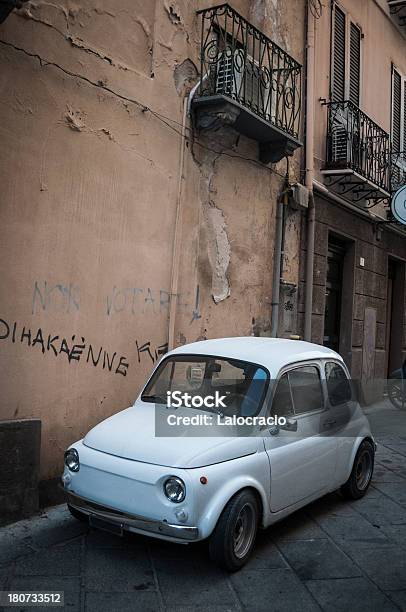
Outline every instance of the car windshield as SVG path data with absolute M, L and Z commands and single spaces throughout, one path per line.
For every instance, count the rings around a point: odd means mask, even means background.
M 177 408 L 182 406 L 222 414 L 228 416 L 255 416 L 260 412 L 269 382 L 269 374 L 263 367 L 248 362 L 220 357 L 193 355 L 177 355 L 165 359 L 159 366 L 146 386 L 141 396 L 141 401 L 162 404 L 168 407 Z

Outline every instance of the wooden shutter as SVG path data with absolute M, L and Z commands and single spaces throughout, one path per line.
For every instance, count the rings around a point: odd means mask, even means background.
M 403 86 L 403 141 L 401 144 L 402 147 L 403 157 L 404 162 L 406 162 L 406 79 L 404 79 Z
M 346 18 L 344 13 L 335 5 L 334 12 L 334 25 L 333 48 L 333 72 L 332 95 L 332 101 L 343 101 L 345 98 L 345 75 L 346 53 Z
M 350 60 L 349 69 L 349 100 L 359 107 L 360 97 L 360 61 L 361 55 L 360 51 L 361 43 L 361 33 L 359 28 L 353 23 L 350 24 L 350 55 L 349 62 Z
M 392 107 L 392 147 L 394 152 L 399 152 L 401 148 L 402 120 L 402 80 L 401 76 L 397 70 L 393 68 L 393 84 Z

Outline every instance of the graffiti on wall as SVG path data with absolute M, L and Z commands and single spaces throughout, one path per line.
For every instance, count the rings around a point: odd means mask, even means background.
M 141 363 L 141 359 L 143 354 L 149 357 L 149 358 L 154 365 L 162 356 L 168 352 L 168 344 L 167 342 L 158 346 L 154 346 L 151 341 L 149 341 L 142 343 L 138 343 L 138 340 L 135 341 L 136 346 L 138 359 L 138 363 Z
M 113 287 L 112 291 L 106 298 L 106 314 L 109 316 L 113 314 L 125 312 L 133 314 L 141 313 L 142 314 L 149 312 L 156 314 L 167 311 L 169 307 L 171 299 L 170 293 L 163 289 L 155 290 L 151 288 L 130 287 L 122 288 Z M 184 306 L 181 301 L 182 299 L 181 295 L 174 296 L 179 306 Z
M 129 359 L 125 356 L 108 350 L 102 346 L 96 346 L 86 342 L 84 337 L 73 335 L 69 337 L 46 333 L 40 328 L 34 330 L 29 327 L 20 325 L 17 321 L 11 323 L 0 317 L 0 342 L 5 341 L 21 345 L 25 348 L 34 349 L 41 352 L 44 356 L 47 352 L 57 358 L 64 358 L 66 363 L 83 362 L 97 368 L 126 377 L 130 366 Z M 141 364 L 144 359 L 153 365 L 168 351 L 168 342 L 160 343 L 155 345 L 151 340 L 143 341 L 135 339 L 137 363 Z
M 177 294 L 172 294 L 166 290 L 162 289 L 157 290 L 152 288 L 132 287 L 119 288 L 114 286 L 111 293 L 106 298 L 106 314 L 110 316 L 115 314 L 124 312 L 132 314 L 153 314 L 168 313 L 171 302 L 174 300 L 178 309 L 185 312 L 192 307 L 192 322 L 200 317 L 199 306 L 200 296 L 199 286 L 197 286 L 192 306 L 188 300 L 188 296 L 181 293 Z
M 43 354 L 48 353 L 58 358 L 65 358 L 69 364 L 73 362 L 84 362 L 107 371 L 126 376 L 129 367 L 129 363 L 126 357 L 115 352 L 111 352 L 101 346 L 96 348 L 90 343 L 86 343 L 85 338 L 74 335 L 69 338 L 55 334 L 48 334 L 39 327 L 36 331 L 26 326 L 22 326 L 16 322 L 10 323 L 5 320 L 0 318 L 0 341 L 8 340 L 14 344 L 19 343 L 26 348 L 40 350 Z
M 49 333 L 41 327 L 25 325 L 0 318 L 0 343 L 7 342 L 20 345 L 26 349 L 51 356 L 67 363 L 84 363 L 99 369 L 126 377 L 131 363 L 127 356 L 109 350 L 101 345 L 87 342 L 84 336 L 74 334 L 70 336 Z M 119 289 L 113 286 L 113 291 L 106 297 L 105 312 L 108 316 L 121 312 L 157 315 L 163 312 L 167 314 L 172 300 L 176 300 L 177 307 L 186 313 L 191 312 L 190 324 L 200 319 L 200 289 L 198 285 L 193 299 L 190 303 L 181 294 L 173 295 L 162 289 L 156 290 L 149 288 L 129 288 Z M 73 283 L 53 283 L 46 281 L 35 281 L 32 294 L 31 309 L 33 315 L 50 311 L 70 314 L 80 311 L 80 287 Z M 136 364 L 155 365 L 168 350 L 168 341 L 156 342 L 137 338 L 131 345 L 135 351 Z
M 200 289 L 197 285 L 193 300 L 189 301 L 188 296 L 181 293 L 174 295 L 164 289 L 156 289 L 149 287 L 127 287 L 121 288 L 114 286 L 112 290 L 105 298 L 103 307 L 106 315 L 110 316 L 121 313 L 138 314 L 148 314 L 157 315 L 168 312 L 172 300 L 176 302 L 177 309 L 186 313 L 191 310 L 191 323 L 201 318 L 200 311 Z M 74 283 L 52 283 L 45 281 L 35 281 L 33 288 L 31 310 L 33 314 L 50 311 L 69 313 L 80 311 L 80 287 Z
M 57 283 L 49 283 L 46 281 L 35 281 L 32 298 L 32 315 L 42 311 L 53 310 L 69 313 L 79 311 L 80 307 L 80 293 L 78 285 L 71 283 L 67 284 Z

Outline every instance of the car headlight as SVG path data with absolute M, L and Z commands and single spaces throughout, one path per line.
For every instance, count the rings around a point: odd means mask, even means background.
M 70 448 L 65 452 L 64 457 L 64 462 L 68 469 L 73 472 L 78 472 L 80 468 L 79 455 L 76 449 L 74 448 Z
M 166 497 L 171 501 L 175 503 L 181 503 L 185 499 L 186 493 L 186 488 L 184 482 L 179 478 L 172 476 L 165 481 L 163 486 Z

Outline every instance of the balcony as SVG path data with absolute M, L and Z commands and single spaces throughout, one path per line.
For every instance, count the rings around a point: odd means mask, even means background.
M 406 0 L 388 0 L 388 4 L 391 16 L 396 21 L 398 25 L 402 27 L 406 27 Z
M 252 25 L 227 4 L 202 10 L 197 13 L 201 21 L 200 84 L 193 102 L 193 109 L 198 130 L 215 128 L 221 125 L 230 125 L 237 131 L 259 143 L 259 158 L 264 163 L 274 163 L 293 153 L 302 144 L 299 139 L 301 95 L 301 65 L 260 31 Z
M 388 134 L 353 103 L 349 101 L 327 103 L 328 109 L 328 125 L 326 162 L 325 167 L 321 170 L 327 186 L 339 195 L 344 197 L 359 205 L 365 205 L 371 200 L 385 200 L 390 197 L 391 187 L 391 163 L 390 138 Z

